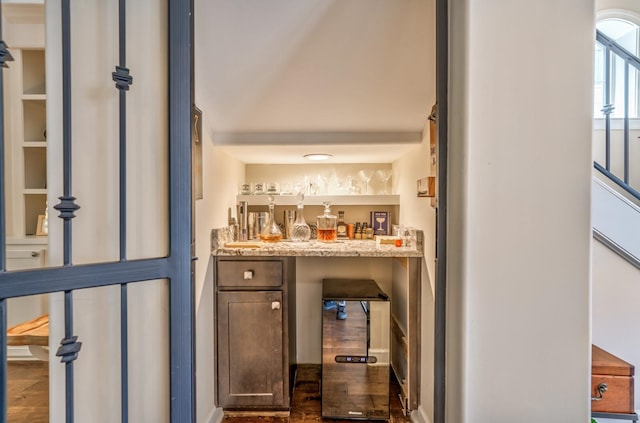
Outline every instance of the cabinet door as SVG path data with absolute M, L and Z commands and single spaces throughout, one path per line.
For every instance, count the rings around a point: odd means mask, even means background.
M 285 407 L 284 398 L 283 308 L 281 291 L 226 291 L 218 293 L 217 311 L 218 339 L 218 405 L 222 407 L 243 407 L 262 406 Z
M 8 322 L 8 327 L 10 327 L 38 317 L 48 312 L 48 294 L 11 298 L 7 300 L 8 308 L 7 316 Z M 35 245 L 28 249 L 29 246 L 20 246 L 16 247 L 9 245 L 7 247 L 7 259 L 6 264 L 8 270 L 21 270 L 41 268 L 45 266 L 45 255 L 46 251 L 42 245 Z

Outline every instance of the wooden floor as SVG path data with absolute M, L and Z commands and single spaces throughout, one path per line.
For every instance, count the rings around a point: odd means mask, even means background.
M 7 414 L 9 423 L 45 423 L 49 421 L 49 399 L 48 376 L 48 362 L 38 361 L 9 361 L 7 367 L 8 371 L 7 384 Z

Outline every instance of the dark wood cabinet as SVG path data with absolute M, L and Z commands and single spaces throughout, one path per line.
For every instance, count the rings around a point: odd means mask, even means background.
M 235 257 L 217 257 L 215 277 L 216 295 L 216 365 L 218 406 L 229 409 L 289 409 L 295 358 L 295 340 L 292 335 L 296 333 L 290 326 L 295 324 L 295 308 L 294 304 L 295 296 L 295 260 L 290 258 L 264 259 L 252 258 L 248 260 Z

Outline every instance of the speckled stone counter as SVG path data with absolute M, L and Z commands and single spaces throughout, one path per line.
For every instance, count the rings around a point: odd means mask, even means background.
M 411 247 L 396 247 L 392 245 L 384 245 L 376 246 L 376 242 L 371 240 L 340 240 L 330 243 L 320 242 L 313 240 L 306 242 L 293 242 L 285 240 L 275 243 L 265 243 L 254 239 L 242 247 L 230 247 L 224 246 L 232 241 L 228 228 L 212 229 L 211 236 L 212 255 L 221 256 L 297 256 L 302 257 L 306 256 L 327 257 L 423 257 L 423 231 L 415 231 L 415 241 Z

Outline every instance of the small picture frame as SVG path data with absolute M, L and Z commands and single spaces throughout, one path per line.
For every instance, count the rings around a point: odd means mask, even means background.
M 390 235 L 390 217 L 389 212 L 383 211 L 370 211 L 370 227 L 372 227 L 374 231 L 374 235 Z
M 417 197 L 435 197 L 435 176 L 429 176 L 419 179 L 417 182 Z
M 48 231 L 46 231 L 46 228 L 43 228 L 44 221 L 45 219 L 45 215 L 38 215 L 36 232 L 36 236 L 46 236 L 48 235 Z

